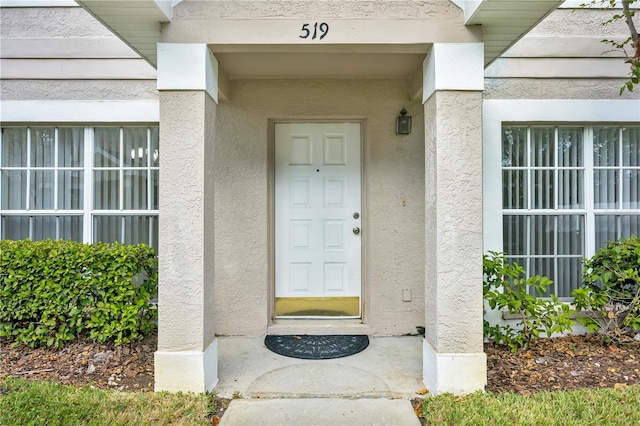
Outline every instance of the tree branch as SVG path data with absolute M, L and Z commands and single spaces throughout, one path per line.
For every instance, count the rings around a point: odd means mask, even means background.
M 631 43 L 634 50 L 634 54 L 632 57 L 628 57 L 627 61 L 632 63 L 640 61 L 640 36 L 639 36 L 632 18 L 634 16 L 630 10 L 630 2 L 635 0 L 621 0 L 625 21 L 629 29 L 631 36 Z

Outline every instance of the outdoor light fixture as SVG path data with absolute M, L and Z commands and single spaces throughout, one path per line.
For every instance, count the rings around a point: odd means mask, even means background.
M 412 121 L 412 117 L 406 115 L 407 113 L 406 109 L 402 108 L 399 115 L 396 120 L 396 134 L 407 135 L 411 133 Z

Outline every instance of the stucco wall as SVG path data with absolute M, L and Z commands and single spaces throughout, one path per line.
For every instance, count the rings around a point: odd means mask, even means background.
M 95 81 L 59 80 L 0 80 L 0 88 L 3 100 L 97 100 L 101 99 L 118 100 L 158 100 L 158 95 L 155 80 L 134 81 L 110 80 Z
M 163 213 L 160 223 L 159 239 L 159 274 L 160 278 L 159 295 L 159 325 L 158 348 L 163 351 L 204 351 L 216 336 L 211 322 L 203 317 L 210 313 L 213 307 L 214 265 L 212 261 L 214 238 L 214 198 L 211 181 L 216 139 L 214 129 L 216 105 L 204 91 L 168 91 L 162 93 L 160 129 L 161 134 L 160 145 L 165 160 L 160 174 L 160 208 Z
M 0 89 L 3 100 L 154 100 L 159 97 L 155 87 L 156 70 L 81 7 L 1 7 L 0 12 Z
M 520 78 L 494 78 L 485 80 L 485 86 L 484 99 L 491 99 L 638 99 L 640 96 L 637 91 L 631 92 L 626 91 L 619 97 L 619 91 L 626 79 L 598 79 L 590 78 L 560 79 L 556 78 L 546 79 Z
M 425 161 L 429 169 L 425 188 L 427 203 L 425 219 L 427 253 L 425 263 L 427 278 L 426 311 L 426 340 L 440 353 L 482 352 L 482 288 L 480 284 L 482 275 L 481 265 L 482 245 L 482 155 L 481 92 L 438 91 L 425 102 L 425 114 L 430 116 L 426 123 Z
M 424 214 L 424 144 L 422 104 L 407 100 L 408 80 L 353 80 L 233 80 L 231 102 L 218 105 L 215 179 L 216 197 L 216 306 L 215 313 L 216 333 L 257 335 L 265 332 L 269 323 L 270 271 L 268 254 L 270 250 L 268 208 L 269 204 L 268 181 L 270 162 L 268 158 L 269 119 L 361 118 L 366 120 L 364 127 L 364 178 L 363 235 L 367 241 L 363 251 L 365 259 L 365 294 L 367 322 L 374 334 L 391 335 L 415 332 L 415 326 L 424 326 L 424 230 L 422 225 Z M 408 136 L 395 136 L 395 118 L 404 106 L 414 118 L 413 133 Z M 412 290 L 412 302 L 402 302 L 402 287 Z
M 113 37 L 110 31 L 93 18 L 80 7 L 50 7 L 10 8 L 2 8 L 2 27 L 0 27 L 0 35 L 3 39 L 20 38 L 48 38 L 52 37 L 59 38 L 96 37 Z
M 320 46 L 370 44 L 407 44 L 422 43 L 479 41 L 480 28 L 476 26 L 464 26 L 463 12 L 451 2 L 440 0 L 401 1 L 371 0 L 237 1 L 206 1 L 184 0 L 175 6 L 171 23 L 163 24 L 162 37 L 164 42 L 203 42 L 220 45 L 233 49 L 235 44 L 246 45 L 264 45 L 275 44 Z M 326 37 L 320 42 L 311 38 L 303 40 L 299 37 L 301 24 L 305 22 L 324 22 L 330 23 L 331 29 Z
M 629 65 L 624 63 L 624 54 L 619 51 L 612 51 L 612 46 L 601 42 L 604 38 L 622 41 L 629 36 L 629 30 L 621 20 L 607 25 L 601 25 L 620 10 L 581 9 L 560 8 L 554 11 L 486 69 L 484 99 L 639 99 L 638 93 L 626 91 L 621 97 L 618 92 L 629 76 Z M 640 25 L 639 17 L 635 16 L 636 25 Z
M 527 36 L 535 37 L 546 36 L 555 36 L 559 37 L 568 36 L 575 37 L 573 36 L 592 37 L 597 38 L 601 36 L 618 37 L 627 30 L 623 21 L 618 22 L 607 25 L 602 25 L 603 22 L 609 19 L 616 13 L 621 11 L 610 10 L 594 8 L 593 9 L 583 8 L 559 8 L 551 13 L 541 22 L 529 32 Z
M 224 0 L 213 2 L 206 2 L 195 0 L 183 0 L 174 9 L 173 20 L 187 19 L 202 20 L 219 18 L 226 19 L 268 19 L 292 16 L 300 18 L 341 18 L 350 17 L 360 19 L 426 19 L 430 18 L 439 19 L 462 19 L 462 11 L 449 1 L 435 0 L 422 0 L 409 2 L 401 0 L 300 0 L 278 1 L 250 0 L 239 2 L 235 0 Z

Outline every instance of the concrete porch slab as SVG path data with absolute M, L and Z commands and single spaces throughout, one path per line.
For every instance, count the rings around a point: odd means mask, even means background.
M 423 388 L 422 377 L 422 338 L 418 336 L 404 336 L 400 337 L 372 337 L 368 348 L 353 356 L 329 360 L 303 360 L 285 357 L 269 351 L 264 345 L 264 337 L 218 337 L 218 350 L 219 381 L 214 390 L 219 396 L 227 398 L 240 395 L 244 398 L 375 398 L 411 399 L 417 396 L 415 392 Z

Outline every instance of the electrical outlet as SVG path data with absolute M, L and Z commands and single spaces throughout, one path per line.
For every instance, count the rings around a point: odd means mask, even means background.
M 409 302 L 412 300 L 411 293 L 411 289 L 405 288 L 402 291 L 402 300 L 405 302 Z

